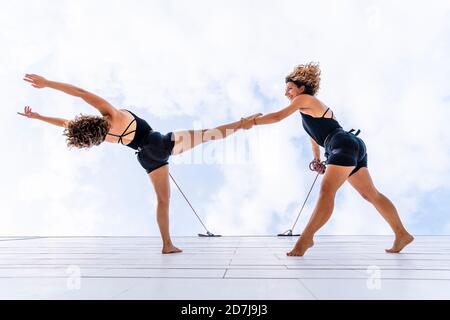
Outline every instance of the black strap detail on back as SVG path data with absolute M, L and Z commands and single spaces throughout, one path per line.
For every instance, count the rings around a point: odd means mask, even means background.
M 356 133 L 353 134 L 356 136 L 358 136 L 361 131 L 359 128 L 356 132 Z M 352 130 L 348 131 L 348 133 L 352 133 L 356 130 L 354 129 L 350 129 Z
M 132 123 L 137 120 L 134 118 L 129 124 L 124 131 L 120 136 L 115 134 L 107 133 L 109 135 L 116 136 L 114 137 L 119 137 L 118 143 L 124 144 L 123 143 L 123 142 L 122 138 L 134 132 L 136 132 L 136 130 L 131 131 L 127 133 L 126 132 L 132 124 Z

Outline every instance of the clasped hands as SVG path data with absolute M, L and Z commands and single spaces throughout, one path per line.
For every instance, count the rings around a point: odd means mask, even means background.
M 253 127 L 256 123 L 255 124 L 255 119 L 262 116 L 262 113 L 258 113 L 250 116 L 249 117 L 241 118 L 239 127 L 243 129 L 247 130 Z

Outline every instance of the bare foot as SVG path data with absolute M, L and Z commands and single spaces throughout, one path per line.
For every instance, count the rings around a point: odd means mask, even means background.
M 182 250 L 178 248 L 171 244 L 172 245 L 167 245 L 163 247 L 162 252 L 164 254 L 178 253 L 182 252 Z
M 403 248 L 414 240 L 414 237 L 408 233 L 407 233 L 400 236 L 396 237 L 393 245 L 391 249 L 386 249 L 384 250 L 388 253 L 399 253 Z
M 293 249 L 288 253 L 286 254 L 289 256 L 303 256 L 306 251 L 314 245 L 314 241 L 312 239 L 304 240 L 301 237 L 297 242 Z

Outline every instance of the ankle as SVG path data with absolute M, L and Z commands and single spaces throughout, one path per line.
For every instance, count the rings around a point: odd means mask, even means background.
M 299 239 L 299 241 L 306 242 L 312 242 L 313 240 L 313 236 L 306 234 L 302 234 Z
M 405 229 L 399 229 L 401 230 L 396 230 L 395 232 L 395 236 L 398 237 L 402 237 L 408 235 L 410 235 L 408 231 Z

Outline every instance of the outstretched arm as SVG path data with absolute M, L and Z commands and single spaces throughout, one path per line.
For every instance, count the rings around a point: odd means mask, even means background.
M 278 122 L 284 119 L 300 109 L 305 109 L 305 104 L 307 97 L 298 96 L 290 105 L 276 112 L 270 113 L 260 117 L 254 119 L 253 122 L 254 125 L 259 125 L 270 124 Z
M 18 114 L 26 117 L 32 119 L 37 119 L 54 125 L 66 128 L 69 121 L 65 119 L 52 117 L 43 116 L 38 113 L 32 111 L 31 107 L 27 106 L 26 106 L 23 113 L 19 112 L 17 112 Z
M 108 116 L 115 117 L 118 111 L 108 102 L 102 98 L 92 93 L 78 87 L 69 84 L 53 81 L 48 80 L 41 76 L 33 74 L 26 74 L 24 80 L 31 83 L 33 87 L 41 89 L 46 87 L 58 90 L 70 95 L 82 98 L 85 101 L 91 105 L 95 108 L 104 116 Z

